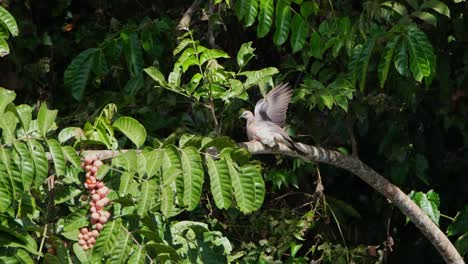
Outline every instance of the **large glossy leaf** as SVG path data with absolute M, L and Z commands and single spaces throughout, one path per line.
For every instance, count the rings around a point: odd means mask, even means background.
M 466 233 L 468 233 L 468 205 L 465 205 L 465 206 L 462 210 L 458 212 L 453 221 L 449 226 L 447 230 L 447 234 L 450 236 Z
M 18 121 L 13 112 L 7 112 L 3 114 L 0 114 L 0 128 L 2 131 L 2 137 L 5 143 L 8 144 L 12 144 L 15 139 L 15 134 L 16 126 Z
M 249 4 L 248 5 L 248 9 L 247 13 L 245 17 L 245 21 L 244 25 L 247 27 L 248 27 L 252 26 L 258 13 L 258 7 L 259 3 L 257 2 L 260 0 L 249 0 L 245 2 L 248 2 Z
M 66 217 L 63 229 L 64 231 L 68 231 L 77 230 L 82 227 L 87 225 L 88 223 L 87 215 L 88 211 L 88 207 L 84 207 L 77 210 L 76 210 L 71 214 Z
M 14 101 L 16 95 L 13 91 L 0 87 L 0 115 L 3 114 L 7 105 Z
M 258 18 L 257 35 L 257 37 L 261 38 L 266 36 L 269 32 L 271 28 L 273 22 L 274 2 L 273 0 L 260 0 L 260 10 Z
M 425 35 L 421 31 L 414 27 L 412 31 L 411 26 L 406 37 L 408 47 L 409 61 L 410 69 L 412 73 L 415 80 L 419 82 L 425 77 L 429 76 L 431 72 L 431 66 L 429 61 L 426 55 L 426 50 L 422 43 L 426 41 L 424 37 Z
M 378 66 L 378 75 L 380 82 L 380 87 L 383 88 L 388 75 L 388 73 L 391 63 L 397 44 L 402 36 L 396 36 L 388 42 L 384 50 Z
M 161 193 L 161 211 L 163 215 L 167 218 L 171 217 L 172 215 L 173 210 L 174 206 L 174 195 L 172 187 L 168 185 L 166 186 L 162 186 Z
M 221 209 L 227 209 L 231 206 L 232 202 L 232 187 L 226 160 L 224 158 L 216 161 L 209 157 L 207 157 L 206 162 L 210 179 L 210 185 L 211 191 L 213 198 L 217 207 Z
M 34 163 L 32 159 L 31 154 L 27 147 L 24 143 L 19 142 L 15 142 L 14 147 L 15 151 L 19 154 L 20 158 L 20 162 L 21 163 L 17 164 L 19 168 L 21 173 L 21 177 L 23 185 L 24 190 L 28 190 L 32 183 L 34 178 Z
M 429 217 L 435 224 L 439 225 L 440 211 L 439 212 L 440 201 L 439 196 L 435 191 L 431 190 L 426 193 L 420 192 L 413 192 L 409 194 L 409 196 Z
M 279 46 L 283 44 L 288 38 L 291 24 L 291 9 L 288 1 L 278 1 L 277 4 L 276 9 L 275 30 L 274 34 L 273 39 L 274 44 Z
M 5 38 L 0 37 L 0 58 L 7 56 L 9 53 L 10 55 L 10 48 L 8 44 L 8 43 Z
M 4 7 L 0 6 L 0 27 L 2 24 L 5 25 L 13 36 L 18 36 L 19 32 L 17 24 L 14 18 Z
M 80 158 L 74 148 L 70 146 L 63 146 L 62 149 L 64 154 L 66 158 L 74 167 L 79 168 L 80 168 L 80 162 L 81 164 Z
M 147 181 L 143 181 L 143 182 L 140 187 L 140 196 L 138 200 L 137 211 L 138 216 L 143 216 L 147 214 L 149 210 L 154 205 L 158 187 L 156 179 L 151 179 Z
M 94 263 L 100 263 L 104 255 L 110 254 L 113 251 L 117 244 L 121 242 L 117 240 L 122 226 L 120 219 L 114 221 L 110 221 L 104 225 L 104 229 L 100 233 L 96 241 L 95 245 L 93 249 L 93 257 Z
M 252 165 L 244 165 L 246 166 L 242 166 L 241 170 L 243 177 L 249 177 L 253 179 L 255 191 L 254 207 L 253 210 L 258 210 L 256 209 L 260 208 L 263 203 L 265 195 L 265 184 L 262 176 L 259 170 L 256 166 Z
M 108 63 L 103 50 L 100 49 L 96 51 L 93 56 L 93 65 L 92 70 L 94 74 L 101 77 L 101 76 L 105 76 L 108 73 L 109 69 Z
M 151 66 L 143 70 L 152 78 L 159 83 L 159 85 L 163 86 L 167 86 L 167 83 L 164 76 L 158 69 L 153 66 Z
M 43 103 L 40 108 L 38 114 L 38 129 L 40 134 L 41 134 L 44 138 L 49 131 L 50 131 L 54 124 L 54 122 L 58 112 L 58 110 L 49 110 L 46 105 L 47 104 Z
M 238 19 L 240 21 L 244 19 L 244 17 L 248 15 L 249 8 L 251 0 L 239 0 L 235 2 L 235 12 Z
M 121 174 L 120 178 L 119 191 L 119 195 L 122 197 L 126 196 L 127 193 L 129 189 L 131 183 L 133 183 L 133 180 L 134 174 L 135 173 L 126 171 Z
M 239 170 L 238 165 L 234 163 L 231 159 L 226 159 L 230 177 L 234 191 L 235 198 L 237 202 L 237 206 L 239 207 L 240 211 L 246 214 L 251 212 L 256 209 L 255 206 L 255 183 L 253 179 L 247 175 L 243 175 L 241 171 Z
M 143 125 L 136 120 L 130 117 L 121 117 L 115 121 L 112 125 L 114 127 L 118 129 L 126 136 L 138 147 L 142 145 L 145 142 L 146 138 L 146 130 Z
M 292 21 L 291 30 L 291 37 L 290 39 L 293 53 L 300 51 L 304 46 L 309 32 L 309 26 L 304 20 L 301 15 L 297 14 L 296 13 L 293 17 Z
M 38 141 L 32 140 L 28 140 L 27 143 L 29 149 L 32 153 L 32 158 L 34 162 L 35 175 L 34 182 L 34 187 L 38 187 L 44 183 L 48 175 L 48 163 L 47 159 L 46 154 L 43 147 Z
M 132 239 L 132 234 L 121 228 L 117 238 L 115 247 L 112 253 L 111 258 L 109 262 L 111 264 L 122 264 L 127 263 L 126 261 L 130 254 L 131 248 L 134 243 Z
M 147 176 L 151 178 L 152 177 L 158 173 L 161 167 L 163 162 L 164 152 L 161 150 L 153 150 L 143 154 L 145 157 L 147 162 L 146 163 L 145 172 Z
M 360 83 L 359 86 L 361 91 L 363 91 L 364 90 L 367 77 L 367 70 L 369 63 L 372 51 L 374 47 L 375 42 L 375 38 L 372 38 L 367 40 L 363 47 L 361 51 L 359 63 L 359 66 L 361 69 Z
M 133 249 L 133 253 L 131 257 L 129 259 L 127 263 L 130 263 L 141 264 L 145 263 L 146 255 L 146 250 L 144 246 L 142 245 L 134 245 Z
M 99 50 L 95 48 L 91 48 L 86 50 L 82 52 L 76 57 L 72 61 L 68 66 L 64 73 L 64 85 L 71 93 L 71 94 L 76 100 L 81 101 L 83 98 L 84 92 L 88 81 L 90 77 L 90 74 L 93 66 L 93 62 L 94 54 Z
M 32 118 L 32 109 L 29 105 L 23 104 L 22 105 L 16 106 L 16 114 L 19 119 L 24 130 L 24 131 L 28 131 L 29 129 Z
M 0 170 L 1 184 L 9 186 L 5 188 L 12 196 L 14 200 L 19 200 L 23 189 L 20 172 L 16 165 L 12 162 L 11 157 L 11 153 L 9 150 L 5 149 L 0 145 Z
M 12 201 L 12 193 L 14 189 L 13 189 L 9 183 L 9 178 L 7 170 L 6 172 L 6 168 L 0 161 L 0 213 L 4 213 L 8 208 L 10 205 Z M 2 151 L 1 149 L 0 152 Z
M 49 139 L 47 141 L 54 165 L 55 172 L 57 176 L 61 176 L 65 175 L 65 158 L 61 147 L 58 141 L 54 139 Z
M 437 12 L 450 18 L 450 10 L 448 6 L 444 3 L 442 1 L 436 0 L 426 0 L 421 4 L 420 9 L 431 9 Z
M 395 53 L 394 64 L 394 65 L 399 74 L 406 77 L 409 77 L 411 73 L 410 72 L 408 62 L 409 58 L 408 57 L 407 46 L 407 42 L 406 38 L 401 38 L 397 45 Z
M 204 175 L 203 168 L 201 161 L 201 157 L 196 148 L 192 147 L 187 147 L 181 150 L 181 158 L 183 174 L 184 180 L 183 179 L 184 186 L 183 203 L 188 209 L 190 211 L 196 208 L 200 200 L 201 196 Z
M 128 68 L 131 76 L 134 77 L 142 73 L 143 67 L 143 53 L 139 38 L 137 33 L 128 31 L 122 31 L 120 35 L 123 44 L 125 57 L 127 62 Z

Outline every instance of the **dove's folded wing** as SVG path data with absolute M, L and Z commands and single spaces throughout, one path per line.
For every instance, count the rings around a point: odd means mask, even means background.
M 286 114 L 290 100 L 292 95 L 292 91 L 288 83 L 277 86 L 267 94 L 266 98 L 258 101 L 255 107 L 255 119 L 265 121 L 270 121 L 280 126 L 284 126 L 286 122 Z

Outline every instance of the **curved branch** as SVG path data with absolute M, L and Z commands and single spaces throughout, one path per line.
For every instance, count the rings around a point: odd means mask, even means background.
M 303 158 L 304 160 L 315 161 L 330 164 L 342 168 L 351 172 L 360 178 L 384 196 L 400 209 L 432 243 L 446 262 L 459 264 L 464 263 L 463 259 L 448 238 L 418 206 L 401 190 L 371 168 L 358 159 L 352 156 L 347 156 L 335 151 L 328 150 L 321 148 L 298 143 L 297 144 L 308 156 L 301 156 L 283 144 L 279 144 L 277 148 L 268 148 L 259 142 L 249 142 L 239 143 L 240 146 L 246 148 L 252 155 L 261 154 L 280 154 L 290 156 Z

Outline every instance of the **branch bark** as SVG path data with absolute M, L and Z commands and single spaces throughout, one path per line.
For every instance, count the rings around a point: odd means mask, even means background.
M 200 0 L 195 0 L 190 7 L 186 10 L 177 27 L 179 29 L 183 29 L 189 27 L 190 23 L 192 19 L 193 14 L 198 8 L 198 6 L 203 2 Z
M 246 142 L 238 144 L 245 148 L 253 155 L 260 154 L 278 154 L 296 157 L 300 157 L 306 160 L 320 162 L 330 164 L 344 169 L 351 172 L 360 178 L 388 199 L 406 215 L 436 248 L 446 263 L 453 263 L 460 264 L 464 263 L 463 259 L 448 238 L 416 204 L 404 193 L 401 190 L 356 157 L 343 155 L 342 153 L 300 143 L 297 143 L 303 151 L 307 152 L 308 156 L 301 156 L 283 144 L 279 144 L 278 148 L 271 149 L 266 147 L 259 142 Z

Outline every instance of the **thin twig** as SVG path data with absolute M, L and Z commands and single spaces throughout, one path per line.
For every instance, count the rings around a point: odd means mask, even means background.
M 38 253 L 39 251 L 41 254 L 45 241 L 45 240 L 47 236 L 47 231 L 48 225 L 46 222 L 44 229 L 40 245 Z M 38 262 L 40 260 L 41 256 L 40 254 L 37 258 Z

